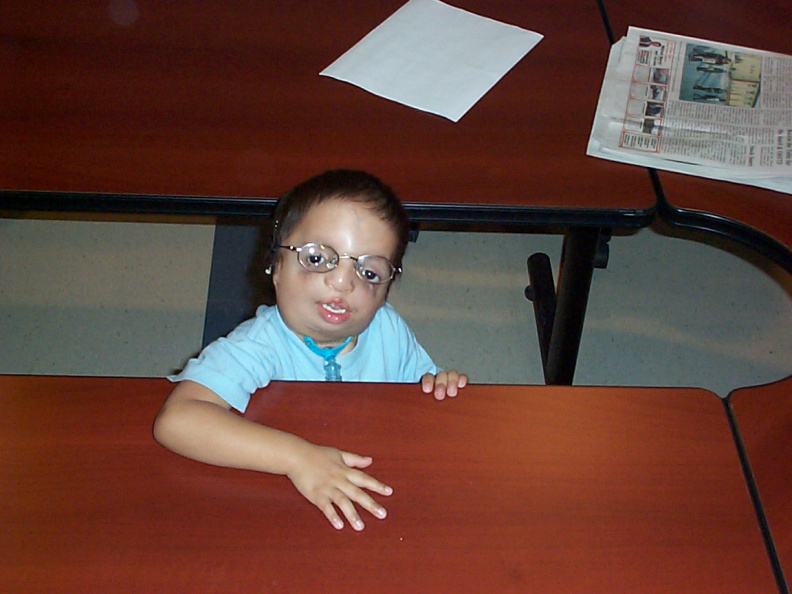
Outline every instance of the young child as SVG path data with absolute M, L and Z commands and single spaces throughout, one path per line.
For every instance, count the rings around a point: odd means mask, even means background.
M 154 436 L 163 446 L 190 458 L 212 464 L 286 475 L 302 495 L 319 508 L 336 529 L 344 526 L 339 510 L 356 531 L 365 527 L 354 504 L 383 519 L 387 511 L 366 491 L 389 496 L 393 489 L 360 470 L 373 464 L 370 457 L 312 444 L 296 436 L 246 420 L 230 410 L 245 411 L 251 394 L 274 380 L 420 382 L 423 391 L 439 400 L 454 396 L 469 380 L 455 371 L 440 371 L 386 299 L 392 279 L 401 272 L 402 259 L 408 242 L 409 222 L 405 209 L 389 188 L 372 176 L 359 171 L 330 171 L 304 182 L 281 197 L 275 209 L 270 268 L 278 305 L 259 307 L 254 318 L 243 323 L 228 335 L 207 346 L 198 358 L 190 360 L 183 371 L 170 379 L 179 383 L 164 404 L 154 423 Z

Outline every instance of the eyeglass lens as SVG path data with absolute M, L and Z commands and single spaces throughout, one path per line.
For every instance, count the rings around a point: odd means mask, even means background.
M 337 267 L 341 257 L 333 248 L 319 244 L 309 243 L 296 250 L 299 263 L 308 270 L 322 273 L 327 272 Z M 364 255 L 356 258 L 351 256 L 342 256 L 352 258 L 355 262 L 356 272 L 360 278 L 374 284 L 384 283 L 391 279 L 394 273 L 394 268 L 388 259 L 381 256 L 371 255 Z

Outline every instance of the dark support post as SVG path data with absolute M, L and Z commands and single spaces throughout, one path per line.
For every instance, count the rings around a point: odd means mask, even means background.
M 572 385 L 594 267 L 604 268 L 607 264 L 609 234 L 597 228 L 574 228 L 567 231 L 564 240 L 557 290 L 553 288 L 552 274 L 549 259 L 545 254 L 533 254 L 528 262 L 530 285 L 526 291 L 526 296 L 533 301 L 542 357 L 545 381 L 549 385 Z
M 543 369 L 547 369 L 547 360 L 556 309 L 556 295 L 551 263 L 546 253 L 535 253 L 528 258 L 527 265 L 530 285 L 526 289 L 526 297 L 533 302 L 534 311 Z

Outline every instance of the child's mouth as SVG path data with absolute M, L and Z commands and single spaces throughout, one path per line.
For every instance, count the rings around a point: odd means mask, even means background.
M 325 321 L 331 324 L 340 324 L 345 322 L 350 318 L 351 314 L 349 310 L 345 304 L 338 302 L 326 302 L 319 304 L 319 311 Z
M 330 303 L 322 303 L 322 307 L 329 312 L 337 315 L 344 314 L 347 312 L 346 308 L 338 304 Z

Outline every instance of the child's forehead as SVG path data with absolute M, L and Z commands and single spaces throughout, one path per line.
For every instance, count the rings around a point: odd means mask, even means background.
M 303 227 L 333 228 L 345 225 L 354 225 L 358 223 L 363 223 L 370 225 L 392 228 L 392 225 L 378 214 L 371 204 L 350 199 L 335 198 L 315 203 L 307 210 L 295 226 L 295 231 Z
M 315 204 L 306 212 L 286 239 L 300 241 L 314 241 L 322 243 L 351 241 L 352 238 L 368 247 L 391 250 L 397 241 L 397 231 L 392 223 L 385 220 L 370 205 L 350 200 L 333 199 Z

